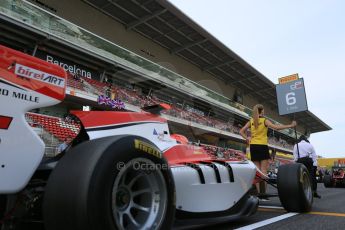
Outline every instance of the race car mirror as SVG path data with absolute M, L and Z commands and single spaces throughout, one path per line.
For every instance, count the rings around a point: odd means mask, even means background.
M 308 110 L 307 102 L 306 97 L 303 78 L 299 78 L 299 79 L 282 84 L 277 84 L 276 87 L 276 91 L 277 99 L 278 103 L 279 115 L 283 115 L 300 112 Z

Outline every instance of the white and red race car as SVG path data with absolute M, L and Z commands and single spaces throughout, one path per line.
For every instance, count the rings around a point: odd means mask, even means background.
M 66 87 L 66 73 L 60 67 L 0 45 L 0 226 L 4 229 L 28 229 L 29 224 L 41 222 L 46 230 L 137 229 L 170 229 L 174 225 L 201 225 L 229 221 L 254 214 L 258 206 L 258 197 L 251 195 L 253 183 L 268 178 L 258 171 L 253 163 L 247 160 L 224 160 L 211 156 L 201 147 L 178 142 L 170 136 L 167 121 L 158 115 L 157 111 L 165 108 L 164 104 L 152 106 L 141 112 L 92 111 L 71 111 L 81 124 L 81 131 L 66 151 L 54 158 L 43 159 L 45 147 L 44 143 L 26 122 L 24 114 L 33 109 L 54 105 L 64 100 Z M 297 211 L 302 212 L 310 210 L 313 201 L 309 177 L 305 167 L 299 164 L 292 164 L 281 167 L 278 174 L 277 184 L 279 196 L 284 207 L 289 211 Z

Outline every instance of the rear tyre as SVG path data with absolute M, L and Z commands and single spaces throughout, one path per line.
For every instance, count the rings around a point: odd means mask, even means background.
M 309 173 L 307 169 L 304 165 L 299 163 L 293 164 L 288 164 L 280 166 L 278 170 L 277 184 L 279 197 L 282 204 L 285 209 L 289 212 L 307 212 L 311 210 L 313 201 L 313 196 L 311 182 Z
M 324 186 L 327 188 L 333 187 L 333 185 L 331 175 L 325 175 L 323 179 Z
M 160 151 L 149 141 L 137 136 L 118 136 L 98 139 L 83 143 L 70 150 L 60 161 L 50 176 L 46 190 L 43 207 L 45 226 L 47 230 L 85 230 L 146 229 L 170 229 L 174 218 L 175 209 L 174 196 L 174 185 L 171 172 Z

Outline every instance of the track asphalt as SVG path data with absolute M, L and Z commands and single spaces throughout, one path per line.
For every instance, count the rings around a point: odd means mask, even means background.
M 196 229 L 203 230 L 213 229 L 220 230 L 230 230 L 234 229 L 245 230 L 255 229 L 262 230 L 290 230 L 294 229 L 303 230 L 345 230 L 345 188 L 325 188 L 320 182 L 318 185 L 318 191 L 322 198 L 320 199 L 314 199 L 313 207 L 311 212 L 302 214 L 298 213 L 287 213 L 281 206 L 279 198 L 270 198 L 270 201 L 260 202 L 258 212 L 252 216 L 241 220 L 240 221 L 218 225 L 209 226 Z

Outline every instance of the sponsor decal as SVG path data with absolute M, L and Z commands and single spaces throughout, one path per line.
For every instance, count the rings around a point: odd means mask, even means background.
M 31 95 L 24 93 L 17 92 L 13 92 L 12 97 L 17 99 L 26 101 L 31 102 L 39 103 L 39 97 Z
M 158 130 L 154 129 L 153 131 L 153 135 L 157 136 L 157 138 L 159 141 L 166 142 L 172 142 L 172 140 L 170 139 L 165 139 L 165 134 L 164 132 L 160 133 L 156 131 Z
M 162 158 L 162 155 L 160 151 L 154 146 L 143 141 L 135 139 L 134 142 L 134 144 L 135 148 L 145 152 L 156 157 L 161 158 Z
M 301 81 L 296 81 L 294 84 L 290 85 L 290 89 L 293 90 L 295 90 L 303 88 L 303 82 Z
M 199 150 L 195 150 L 194 149 L 193 154 L 203 154 L 205 153 Z
M 33 95 L 24 91 L 21 92 L 11 91 L 7 89 L 4 89 L 0 88 L 0 96 L 12 97 L 13 98 L 20 100 L 22 100 L 30 102 L 39 103 L 39 97 Z
M 289 82 L 294 81 L 299 79 L 299 75 L 297 73 L 295 74 L 290 75 L 283 77 L 279 78 L 278 81 L 279 79 L 279 84 L 285 84 Z
M 153 135 L 158 135 L 157 130 L 156 132 L 156 128 L 155 130 L 154 128 Z
M 36 69 L 19 64 L 16 64 L 15 69 L 15 74 L 17 74 L 19 76 L 27 78 L 36 80 L 49 84 L 59 87 L 64 88 L 65 84 L 65 79 L 58 76 L 53 75 Z
M 9 94 L 9 90 L 5 89 L 1 89 L 0 87 L 0 95 L 4 96 L 8 96 Z
M 164 133 L 160 133 L 161 134 L 158 134 L 157 138 L 159 138 L 157 139 L 161 141 L 165 141 L 164 138 Z

